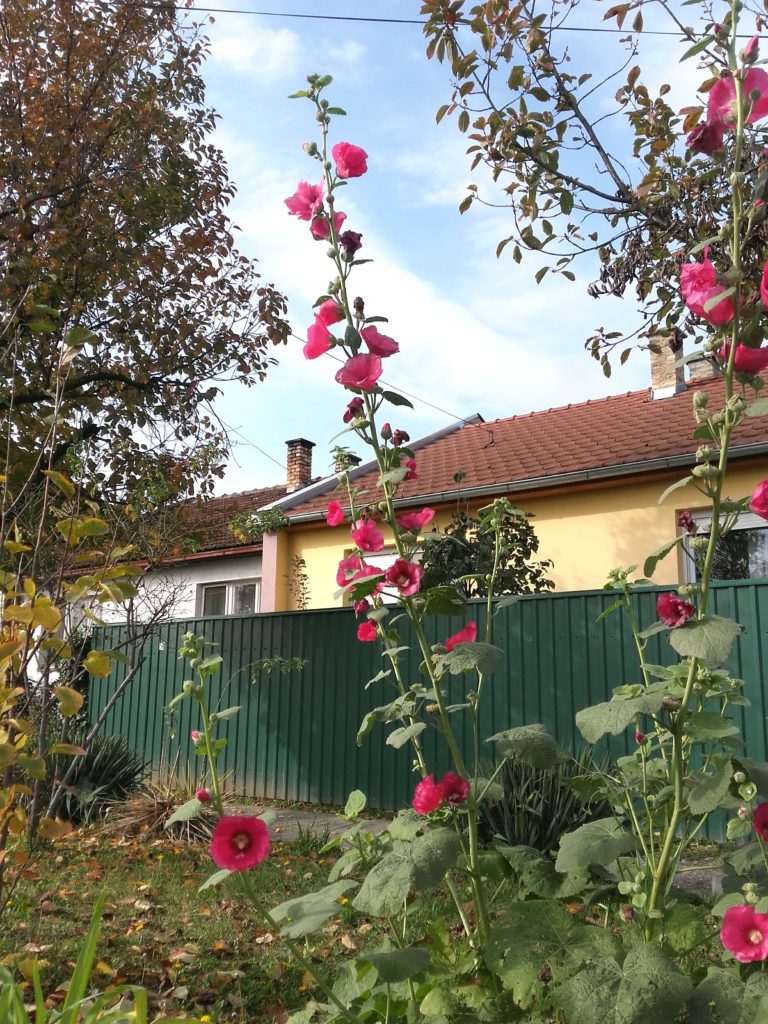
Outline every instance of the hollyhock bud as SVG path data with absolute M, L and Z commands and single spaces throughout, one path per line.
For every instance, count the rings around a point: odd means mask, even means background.
M 359 354 L 350 358 L 340 370 L 335 374 L 335 381 L 347 387 L 367 391 L 373 389 L 382 372 L 381 358 L 377 355 L 367 354 Z
M 323 196 L 323 183 L 312 185 L 301 180 L 295 193 L 284 201 L 289 210 L 289 214 L 295 216 L 300 220 L 309 221 L 316 215 L 322 206 Z
M 744 64 L 750 64 L 755 62 L 759 55 L 759 36 L 755 34 L 749 41 L 742 51 L 741 57 Z
M 733 364 L 735 372 L 753 376 L 761 373 L 768 365 L 768 348 L 754 348 L 741 344 L 737 344 Z M 728 361 L 730 350 L 730 344 L 724 344 L 718 354 L 724 363 Z
M 392 430 L 390 425 L 388 422 L 383 424 L 380 433 L 381 438 L 386 441 L 392 437 Z
M 362 233 L 356 232 L 349 229 L 339 236 L 339 245 L 345 251 L 348 256 L 353 256 L 362 246 Z
M 440 781 L 438 785 L 443 797 L 444 801 L 453 807 L 455 807 L 465 802 L 470 790 L 470 782 L 453 771 L 447 771 Z
M 384 547 L 384 535 L 371 520 L 360 519 L 356 522 L 351 534 L 353 540 L 358 548 L 364 551 L 375 553 L 380 552 Z
M 392 439 L 392 444 L 394 447 L 398 447 L 410 440 L 410 435 L 405 431 L 398 429 L 396 429 L 393 434 Z
M 193 730 L 190 732 L 190 736 L 193 742 L 197 743 L 199 741 L 203 738 L 203 734 L 197 730 Z
M 435 515 L 435 509 L 426 507 L 419 512 L 408 513 L 404 514 L 397 519 L 398 524 L 405 530 L 416 534 L 433 520 Z
M 386 584 L 397 588 L 402 597 L 409 597 L 418 592 L 424 571 L 422 567 L 399 557 L 384 573 L 384 579 Z
M 687 533 L 692 534 L 696 532 L 696 525 L 690 510 L 684 510 L 677 516 L 677 525 Z
M 399 352 L 399 344 L 391 338 L 380 333 L 374 325 L 362 329 L 360 333 L 370 352 L 381 357 L 386 357 Z
M 326 514 L 326 521 L 328 525 L 334 527 L 339 525 L 345 521 L 345 514 L 338 501 L 333 500 L 328 504 Z
M 413 798 L 412 807 L 417 814 L 428 814 L 441 806 L 443 802 L 443 795 L 439 785 L 434 781 L 434 777 L 431 773 L 423 779 L 416 785 Z
M 405 460 L 403 464 L 407 467 L 407 472 L 404 478 L 404 481 L 418 480 L 419 476 L 416 469 L 416 462 L 414 458 L 410 458 Z
M 768 480 L 763 480 L 755 489 L 750 500 L 750 509 L 756 514 L 764 519 L 768 519 Z
M 362 615 L 367 613 L 371 608 L 370 602 L 366 599 L 362 599 L 354 603 L 354 610 L 355 616 L 359 618 Z
M 364 319 L 364 301 L 362 297 L 358 296 L 353 300 L 353 309 L 355 316 L 359 319 Z
M 367 170 L 367 154 L 361 147 L 345 142 L 339 142 L 332 147 L 331 154 L 336 164 L 336 173 L 341 178 L 346 179 L 362 176 Z
M 759 68 L 750 68 L 743 77 L 743 92 L 747 114 L 745 123 L 753 124 L 768 114 L 768 73 Z M 736 123 L 736 87 L 734 78 L 730 74 L 715 83 L 708 94 L 707 115 L 708 120 L 720 117 L 731 127 Z
M 643 745 L 646 740 L 646 735 L 640 731 L 636 731 L 635 735 L 635 739 L 638 745 Z
M 704 251 L 704 259 L 702 263 L 688 263 L 683 265 L 680 280 L 682 294 L 688 308 L 694 313 L 716 326 L 724 325 L 732 320 L 734 315 L 734 305 L 729 297 L 705 310 L 706 303 L 726 290 L 717 281 L 717 277 L 714 267 L 708 257 L 708 247 Z
M 362 642 L 371 642 L 376 640 L 377 636 L 377 628 L 374 622 L 366 621 L 358 625 L 357 632 L 357 638 Z
M 756 912 L 752 906 L 742 904 L 727 908 L 723 917 L 721 929 L 721 940 L 724 947 L 739 961 L 743 963 L 765 960 L 768 956 L 768 915 Z
M 203 787 L 198 790 L 196 794 L 196 798 L 199 802 L 204 803 L 209 803 L 212 799 L 211 795 L 206 788 Z
M 314 359 L 329 351 L 333 344 L 333 339 L 325 324 L 316 320 L 314 324 L 307 329 L 307 341 L 304 346 L 303 351 L 304 357 L 309 360 Z
M 364 407 L 364 403 L 363 399 L 359 397 L 354 397 L 348 404 L 343 417 L 343 422 L 348 423 L 355 419 L 359 418 L 363 415 Z
M 696 610 L 694 606 L 675 595 L 667 593 L 659 595 L 657 601 L 657 611 L 662 622 L 669 627 L 678 628 L 684 625 L 686 621 L 694 615 Z
M 742 819 L 746 818 L 747 812 L 747 808 L 743 805 L 738 808 L 737 813 L 738 817 Z
M 724 147 L 724 123 L 722 119 L 717 118 L 713 120 L 708 120 L 698 125 L 687 137 L 686 144 L 689 149 L 710 156 Z
M 320 323 L 328 327 L 344 319 L 344 311 L 340 304 L 333 299 L 328 299 L 315 309 L 315 318 L 316 322 Z
M 326 216 L 323 214 L 314 217 L 310 226 L 312 237 L 316 240 L 324 241 L 330 238 L 330 225 Z M 342 212 L 338 212 L 333 214 L 333 222 L 335 231 L 338 236 L 341 226 L 346 219 L 346 214 Z

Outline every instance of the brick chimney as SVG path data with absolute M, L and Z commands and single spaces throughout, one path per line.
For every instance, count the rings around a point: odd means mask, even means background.
M 296 438 L 286 442 L 287 450 L 287 483 L 286 489 L 289 494 L 306 486 L 312 481 L 312 449 L 315 443 L 302 438 Z
M 685 390 L 684 367 L 673 365 L 682 356 L 683 348 L 682 341 L 678 341 L 674 336 L 661 335 L 648 339 L 652 344 L 658 348 L 658 352 L 649 349 L 651 369 L 651 399 L 660 399 L 673 396 Z
M 689 377 L 689 382 L 694 382 L 712 379 L 715 375 L 715 368 L 713 360 L 702 355 L 697 358 L 692 360 L 687 364 Z

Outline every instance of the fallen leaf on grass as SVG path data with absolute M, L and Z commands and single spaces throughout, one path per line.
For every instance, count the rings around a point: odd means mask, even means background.
M 344 947 L 346 949 L 350 951 L 357 951 L 357 946 L 349 933 L 344 933 L 340 938 L 341 943 Z

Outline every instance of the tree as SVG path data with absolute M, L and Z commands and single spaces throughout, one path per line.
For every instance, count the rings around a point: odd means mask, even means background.
M 677 349 L 685 336 L 700 336 L 700 323 L 682 306 L 678 285 L 680 258 L 710 245 L 715 262 L 727 244 L 720 231 L 729 211 L 734 134 L 729 132 L 714 159 L 697 133 L 705 107 L 693 104 L 680 113 L 667 102 L 670 85 L 662 84 L 655 96 L 643 82 L 634 39 L 644 28 L 643 0 L 615 3 L 603 16 L 625 32 L 615 64 L 596 80 L 592 67 L 577 68 L 568 50 L 568 30 L 573 13 L 584 9 L 572 0 L 543 6 L 534 0 L 499 0 L 470 6 L 462 0 L 422 0 L 429 56 L 449 64 L 454 80 L 451 101 L 440 108 L 437 118 L 456 113 L 458 129 L 468 137 L 473 168 L 484 162 L 502 194 L 488 197 L 474 184 L 461 205 L 462 213 L 477 201 L 509 204 L 513 231 L 497 245 L 499 256 L 508 245 L 518 264 L 526 249 L 549 259 L 535 274 L 539 283 L 548 272 L 574 280 L 573 261 L 586 253 L 596 253 L 600 262 L 599 278 L 589 288 L 591 295 L 623 295 L 633 287 L 646 320 L 640 332 L 647 340 L 666 335 Z M 683 59 L 698 59 L 704 70 L 703 93 L 729 71 L 724 49 L 714 44 L 728 38 L 730 14 L 715 26 L 708 4 L 702 4 L 699 28 L 690 28 L 667 0 L 653 6 L 684 43 Z M 761 269 L 766 243 L 765 208 L 758 203 L 744 239 L 743 266 L 746 277 Z M 744 177 L 753 184 L 752 201 L 764 200 L 767 180 L 763 141 L 751 134 L 741 153 Z M 612 350 L 627 340 L 619 333 L 599 328 L 586 344 L 608 374 Z M 696 12 L 690 5 L 685 8 L 686 23 Z M 623 363 L 631 348 L 620 351 Z
M 539 542 L 531 522 L 531 517 L 505 502 L 502 510 L 492 506 L 475 517 L 465 508 L 455 513 L 445 531 L 432 539 L 427 535 L 422 563 L 424 570 L 422 584 L 425 588 L 444 585 L 456 585 L 467 598 L 488 596 L 487 578 L 493 573 L 497 537 L 489 516 L 498 516 L 502 555 L 497 571 L 493 596 L 539 592 L 554 589 L 554 584 L 545 574 L 552 566 L 551 559 L 531 563 L 530 558 L 538 551 Z

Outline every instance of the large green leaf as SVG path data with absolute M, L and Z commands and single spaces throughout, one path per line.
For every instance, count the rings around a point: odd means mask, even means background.
M 547 854 L 528 846 L 517 846 L 513 847 L 498 845 L 497 849 L 507 862 L 529 895 L 547 899 L 560 899 L 572 896 L 583 891 L 588 881 L 588 873 L 585 869 L 564 873 L 558 871 L 552 858 Z
M 745 992 L 745 986 L 735 971 L 716 967 L 710 967 L 706 976 L 696 988 L 688 1002 L 687 1009 L 691 1024 L 739 1024 Z
M 576 724 L 586 741 L 594 744 L 606 734 L 619 735 L 640 715 L 655 715 L 662 706 L 665 694 L 661 688 L 635 697 L 614 696 L 611 700 L 579 711 L 576 715 Z
M 359 958 L 372 964 L 376 970 L 381 981 L 387 983 L 394 983 L 404 981 L 426 970 L 430 962 L 430 952 L 426 949 L 415 947 L 406 947 L 361 954 Z
M 348 879 L 335 882 L 316 892 L 286 901 L 273 909 L 270 913 L 272 918 L 281 924 L 280 934 L 292 938 L 296 938 L 312 933 L 322 926 L 329 918 L 340 914 L 341 910 L 338 899 L 351 889 L 356 887 L 357 883 Z
M 635 847 L 635 839 L 614 816 L 586 823 L 574 831 L 562 836 L 556 863 L 557 870 L 566 873 L 588 867 L 593 864 L 607 865 L 613 862 L 619 855 L 632 851 Z
M 466 642 L 456 646 L 454 650 L 435 659 L 436 667 L 439 674 L 448 671 L 451 675 L 455 675 L 474 670 L 485 676 L 492 674 L 502 654 L 501 650 L 493 645 L 479 642 Z
M 172 825 L 177 822 L 190 820 L 200 815 L 205 805 L 195 797 L 194 797 L 178 807 L 166 822 L 165 827 L 168 828 Z
M 584 1024 L 669 1024 L 677 1018 L 691 992 L 692 983 L 660 949 L 650 944 L 642 944 L 629 951 L 622 967 L 611 957 L 588 963 L 574 976 L 558 987 L 555 993 L 555 1000 L 571 1020 Z
M 695 742 L 707 742 L 711 740 L 734 736 L 740 734 L 740 729 L 729 719 L 718 712 L 710 711 L 699 711 L 691 716 L 686 725 L 687 734 Z
M 487 742 L 496 742 L 499 754 L 504 757 L 516 758 L 531 765 L 536 768 L 543 769 L 549 768 L 558 762 L 567 761 L 569 757 L 558 744 L 544 725 L 537 723 L 506 730 L 488 738 Z
M 410 842 L 397 842 L 394 849 L 383 857 L 369 872 L 353 902 L 356 909 L 373 916 L 388 916 L 400 911 L 407 896 L 412 893 L 428 890 L 441 882 L 448 870 L 457 864 L 460 851 L 459 837 L 451 828 L 436 828 L 416 837 Z
M 705 908 L 684 903 L 678 903 L 671 906 L 665 914 L 663 927 L 666 944 L 675 954 L 683 954 L 695 949 L 714 937 L 715 932 L 711 925 L 707 925 L 704 920 Z
M 644 563 L 643 571 L 643 575 L 648 578 L 652 577 L 659 561 L 663 560 L 675 547 L 681 543 L 683 539 L 683 534 L 668 542 L 663 545 L 655 552 L 647 557 Z
M 697 772 L 693 776 L 694 784 L 689 794 L 689 806 L 692 813 L 698 815 L 710 813 L 716 809 L 727 794 L 729 790 L 733 769 L 729 759 L 721 768 L 713 773 Z
M 711 666 L 721 665 L 729 657 L 733 642 L 742 632 L 742 627 L 735 621 L 718 616 L 712 616 L 699 620 L 690 620 L 683 626 L 672 630 L 669 637 L 670 644 L 681 657 L 697 657 Z

